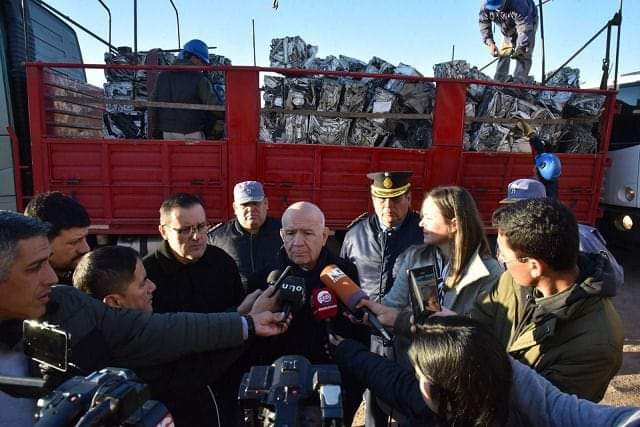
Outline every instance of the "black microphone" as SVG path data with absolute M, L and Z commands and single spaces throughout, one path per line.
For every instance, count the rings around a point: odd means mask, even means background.
M 292 266 L 288 265 L 283 271 L 278 269 L 271 271 L 267 277 L 266 281 L 269 286 L 275 286 L 276 290 L 280 288 L 284 280 L 292 270 Z
M 284 314 L 284 319 L 286 320 L 290 313 L 294 313 L 301 309 L 305 302 L 306 298 L 305 281 L 303 278 L 296 276 L 288 276 L 281 282 L 278 300 L 282 305 L 282 311 Z

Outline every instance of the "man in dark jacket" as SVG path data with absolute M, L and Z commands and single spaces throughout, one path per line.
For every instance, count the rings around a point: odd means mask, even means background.
M 268 206 L 268 201 L 261 183 L 256 181 L 244 181 L 235 185 L 233 207 L 236 218 L 213 228 L 208 233 L 209 243 L 222 249 L 230 255 L 236 263 L 245 289 L 250 275 L 265 268 L 277 261 L 277 255 L 282 245 L 282 240 L 279 233 L 281 226 L 280 220 L 267 216 Z
M 49 262 L 58 276 L 58 284 L 72 285 L 71 277 L 75 267 L 82 256 L 90 250 L 86 239 L 90 224 L 90 218 L 85 208 L 76 200 L 60 192 L 49 192 L 36 195 L 27 205 L 25 209 L 25 215 L 37 218 L 51 225 L 49 236 L 52 251 Z
M 419 224 L 419 215 L 411 211 L 411 185 L 409 181 L 412 172 L 377 172 L 366 175 L 372 180 L 371 193 L 375 214 L 361 219 L 350 228 L 345 237 L 341 251 L 341 256 L 353 262 L 357 267 L 361 286 L 371 299 L 379 302 L 393 285 L 394 278 L 392 272 L 397 257 L 410 246 L 423 243 L 423 234 Z M 367 427 L 387 425 L 387 418 L 367 392 Z M 371 350 L 379 354 L 391 356 L 391 347 L 384 346 L 379 336 L 372 335 L 371 340 Z
M 217 382 L 240 357 L 243 347 L 234 349 L 194 354 L 164 365 L 137 369 L 136 373 L 149 385 L 154 399 L 159 400 L 167 406 L 177 425 L 186 425 L 191 426 L 204 425 L 213 426 L 217 425 L 217 402 L 212 397 L 208 384 Z M 156 288 L 155 284 L 147 277 L 145 269 L 136 251 L 128 247 L 118 246 L 104 246 L 93 251 L 82 258 L 73 275 L 74 286 L 112 307 L 141 310 L 152 313 L 153 294 Z M 271 309 L 275 299 L 258 298 L 251 308 L 250 314 Z
M 288 333 L 282 339 L 264 340 L 255 352 L 258 356 L 257 364 L 270 364 L 280 356 L 294 354 L 304 356 L 314 364 L 333 363 L 327 351 L 328 345 L 328 336 L 325 326 L 314 319 L 309 301 L 314 289 L 325 288 L 320 279 L 320 272 L 328 265 L 335 264 L 357 284 L 358 276 L 355 266 L 349 261 L 331 254 L 325 246 L 328 236 L 328 230 L 325 226 L 324 213 L 315 205 L 308 202 L 297 202 L 288 207 L 283 214 L 281 234 L 285 247 L 280 251 L 278 261 L 268 268 L 250 277 L 249 290 L 258 288 L 263 289 L 267 286 L 267 278 L 270 272 L 277 269 L 282 271 L 288 266 L 292 267 L 291 276 L 301 277 L 305 282 L 306 297 L 303 307 L 294 314 Z M 351 425 L 351 420 L 361 401 L 362 389 L 348 376 L 342 376 L 345 425 Z M 368 332 L 363 328 L 352 325 L 345 317 L 341 316 L 332 320 L 332 329 L 365 342 L 368 338 Z
M 226 311 L 235 311 L 243 300 L 245 295 L 237 267 L 233 259 L 221 249 L 207 244 L 207 235 L 208 225 L 202 201 L 193 195 L 185 193 L 175 193 L 162 203 L 160 210 L 160 222 L 159 231 L 164 240 L 162 246 L 144 258 L 144 263 L 148 276 L 157 286 L 153 301 L 154 311 L 158 313 L 176 312 L 181 311 L 203 313 Z M 222 420 L 235 415 L 234 407 L 239 382 L 246 367 L 239 361 L 237 365 L 229 369 L 228 373 L 215 383 L 211 385 L 222 408 L 221 415 Z
M 158 75 L 155 90 L 151 96 L 151 101 L 175 103 L 215 105 L 220 103 L 213 90 L 210 79 L 201 71 L 164 71 Z M 154 108 L 149 111 L 153 115 L 150 121 L 155 124 L 155 133 L 161 132 L 163 139 L 205 139 L 213 124 L 213 115 L 211 111 L 170 108 Z M 191 65 L 200 66 L 209 64 L 208 47 L 202 40 L 194 39 L 186 43 L 179 55 L 176 65 Z
M 578 228 L 574 215 L 568 208 L 555 199 L 527 199 L 505 206 L 494 213 L 493 224 L 498 230 L 498 260 L 505 264 L 506 270 L 495 289 L 484 295 L 480 295 L 469 316 L 490 327 L 508 352 L 516 359 L 532 367 L 561 390 L 597 402 L 603 397 L 609 382 L 620 368 L 622 360 L 623 331 L 621 321 L 611 301 L 616 292 L 613 272 L 607 258 L 599 254 L 579 255 Z
M 0 372 L 4 375 L 29 376 L 29 362 L 22 348 L 22 319 L 39 319 L 58 326 L 70 334 L 70 362 L 85 374 L 109 366 L 132 368 L 164 363 L 193 352 L 236 347 L 252 336 L 282 333 L 287 328 L 281 322 L 284 316 L 268 312 L 242 317 L 237 313 L 217 313 L 205 314 L 183 313 L 157 315 L 135 310 L 113 309 L 70 286 L 52 286 L 56 281 L 56 276 L 49 262 L 51 251 L 48 238 L 49 226 L 39 220 L 8 211 L 0 211 Z M 32 425 L 35 408 L 35 400 L 14 398 L 0 391 L 0 425 Z
M 510 58 L 514 58 L 517 64 L 513 76 L 515 82 L 523 82 L 527 80 L 532 63 L 532 58 L 538 21 L 537 9 L 532 0 L 485 0 L 479 12 L 479 24 L 482 41 L 487 47 L 491 55 L 499 58 L 495 76 L 496 80 L 504 81 L 508 78 L 509 72 Z M 501 29 L 503 40 L 500 49 L 496 46 L 492 29 L 493 23 L 497 23 Z

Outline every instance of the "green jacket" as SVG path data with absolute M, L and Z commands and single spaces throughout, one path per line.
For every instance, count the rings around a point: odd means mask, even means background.
M 497 286 L 491 291 L 480 295 L 470 316 L 491 328 L 510 354 L 515 358 L 533 368 L 564 392 L 575 394 L 579 397 L 597 402 L 602 398 L 610 381 L 622 364 L 623 328 L 620 319 L 610 299 L 615 293 L 615 285 L 611 278 L 611 266 L 607 259 L 598 254 L 580 255 L 578 265 L 580 272 L 579 279 L 571 288 L 550 297 L 541 297 L 535 289 L 519 286 L 508 271 L 503 274 Z

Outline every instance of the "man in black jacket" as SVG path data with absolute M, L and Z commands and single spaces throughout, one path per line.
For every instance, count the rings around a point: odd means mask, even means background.
M 202 425 L 215 426 L 217 417 L 217 401 L 213 398 L 208 384 L 216 382 L 240 357 L 243 347 L 233 349 L 193 354 L 171 363 L 136 370 L 137 374 L 150 385 L 153 398 L 161 401 L 168 407 L 177 425 L 193 426 Z M 75 271 L 73 278 L 74 286 L 111 307 L 133 309 L 152 312 L 153 294 L 156 288 L 155 284 L 147 277 L 145 269 L 136 251 L 128 247 L 118 246 L 106 246 L 94 250 L 82 258 Z M 250 308 L 248 302 L 246 309 L 251 313 L 273 309 L 274 298 L 269 299 L 262 295 Z
M 250 275 L 259 271 L 276 262 L 278 253 L 282 245 L 282 241 L 279 233 L 281 226 L 280 220 L 267 216 L 268 206 L 268 201 L 261 183 L 257 181 L 244 181 L 235 185 L 233 207 L 236 218 L 213 228 L 208 233 L 209 243 L 222 249 L 230 255 L 236 262 L 245 290 Z
M 393 284 L 393 268 L 397 257 L 410 246 L 423 243 L 423 234 L 419 224 L 419 215 L 411 210 L 411 185 L 409 181 L 412 172 L 378 172 L 368 174 L 367 177 L 372 180 L 371 193 L 375 214 L 362 218 L 351 227 L 345 236 L 340 255 L 352 262 L 357 266 L 362 289 L 375 301 L 381 301 Z M 387 418 L 367 392 L 367 426 L 385 426 Z M 390 347 L 385 347 L 380 337 L 373 335 L 371 339 L 371 350 L 377 353 L 390 356 Z
M 212 105 L 220 104 L 213 90 L 210 79 L 201 71 L 163 71 L 158 76 L 155 90 L 151 95 L 151 100 L 157 102 Z M 154 123 L 155 133 L 161 133 L 164 139 L 204 139 L 212 127 L 214 117 L 211 111 L 176 108 L 152 108 L 150 121 Z M 208 47 L 202 40 L 194 39 L 186 43 L 179 55 L 176 65 L 188 65 L 201 66 L 209 64 Z
M 320 280 L 320 273 L 326 265 L 335 264 L 357 284 L 358 276 L 355 266 L 349 261 L 331 254 L 325 246 L 328 236 L 324 215 L 317 206 L 309 202 L 297 202 L 288 207 L 283 214 L 281 235 L 284 243 L 284 249 L 280 251 L 278 261 L 268 268 L 250 277 L 249 290 L 266 288 L 268 274 L 274 270 L 283 270 L 288 266 L 293 267 L 290 276 L 298 276 L 305 280 L 306 299 L 301 310 L 293 314 L 293 318 L 288 333 L 279 339 L 262 340 L 259 344 L 259 350 L 254 351 L 257 357 L 254 363 L 263 365 L 270 364 L 277 358 L 284 355 L 302 355 L 314 364 L 333 363 L 328 351 L 328 336 L 325 326 L 314 319 L 309 301 L 313 290 L 324 288 Z M 345 425 L 351 425 L 351 420 L 362 399 L 362 389 L 349 375 L 343 375 L 342 381 L 343 389 Z M 332 327 L 335 332 L 339 330 L 351 337 L 364 342 L 368 339 L 368 331 L 363 328 L 353 325 L 342 316 L 332 319 Z
M 161 204 L 159 231 L 164 240 L 162 246 L 146 257 L 143 262 L 149 277 L 157 286 L 153 301 L 154 311 L 158 313 L 177 312 L 181 311 L 203 313 L 226 311 L 235 311 L 242 302 L 245 295 L 236 264 L 232 258 L 221 249 L 207 244 L 207 236 L 208 224 L 203 202 L 195 196 L 187 193 L 175 193 Z M 217 399 L 225 410 L 221 412 L 221 419 L 235 415 L 234 411 L 240 379 L 246 368 L 240 360 L 237 365 L 230 367 L 227 374 L 211 385 L 216 394 Z

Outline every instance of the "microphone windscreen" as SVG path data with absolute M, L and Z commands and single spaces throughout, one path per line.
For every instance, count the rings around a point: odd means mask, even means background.
M 337 316 L 338 310 L 337 300 L 331 291 L 325 288 L 317 288 L 312 290 L 311 302 L 311 306 L 314 319 L 319 320 L 331 319 Z
M 279 298 L 278 298 L 281 303 L 290 305 L 292 313 L 298 310 L 304 305 L 306 300 L 305 281 L 303 278 L 296 276 L 287 276 L 282 283 L 280 290 Z
M 368 297 L 339 267 L 334 264 L 330 264 L 323 269 L 320 275 L 321 282 L 337 296 L 340 301 L 344 304 L 352 311 L 357 311 L 356 305 L 363 299 L 368 299 Z

